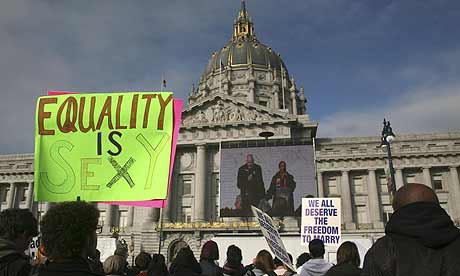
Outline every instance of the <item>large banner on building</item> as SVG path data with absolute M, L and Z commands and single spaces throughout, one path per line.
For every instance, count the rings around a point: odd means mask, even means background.
M 302 206 L 301 229 L 301 244 L 308 245 L 311 240 L 315 239 L 319 239 L 323 241 L 325 245 L 336 246 L 338 247 L 342 242 L 341 237 L 341 198 L 304 198 Z
M 173 107 L 172 92 L 133 92 L 130 93 L 72 94 L 40 97 L 37 101 L 35 147 L 35 199 L 41 201 L 64 201 L 80 199 L 90 201 L 129 201 L 165 199 L 167 195 L 172 135 L 173 135 Z
M 301 210 L 301 201 L 303 197 L 316 195 L 315 175 L 313 149 L 312 145 L 295 145 L 291 146 L 254 147 L 238 148 L 228 148 L 222 147 L 221 152 L 220 181 L 220 217 L 229 217 L 253 216 L 251 205 L 255 206 L 272 216 L 278 217 L 285 216 L 300 216 Z

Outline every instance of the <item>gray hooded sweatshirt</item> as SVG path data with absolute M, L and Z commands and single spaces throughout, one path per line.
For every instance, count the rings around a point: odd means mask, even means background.
M 300 272 L 300 276 L 321 276 L 325 275 L 328 270 L 333 266 L 333 264 L 323 259 L 311 259 L 305 263 L 302 267 L 301 271 Z

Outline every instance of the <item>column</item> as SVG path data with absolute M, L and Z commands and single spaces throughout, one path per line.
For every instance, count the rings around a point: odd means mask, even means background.
M 398 189 L 404 186 L 403 172 L 402 169 L 396 169 L 395 182 L 396 180 L 396 190 L 400 190 Z
M 292 113 L 295 115 L 297 115 L 297 104 L 296 95 L 295 91 L 291 91 L 291 101 Z
M 343 171 L 342 170 L 341 185 L 341 196 L 343 215 L 343 223 L 345 224 L 345 228 L 348 229 L 356 229 L 356 225 L 353 223 L 352 206 L 352 202 L 350 186 L 349 179 L 349 175 L 347 170 Z
M 133 227 L 134 223 L 134 206 L 129 206 L 128 209 L 127 226 L 129 227 Z
M 195 186 L 194 209 L 194 213 L 193 220 L 198 222 L 205 221 L 205 210 L 206 188 L 206 145 L 197 145 L 197 158 L 195 178 Z
M 458 222 L 460 219 L 460 184 L 458 172 L 457 167 L 452 166 L 451 168 L 450 166 L 450 171 L 451 181 L 449 187 L 450 198 L 452 205 L 454 209 L 451 213 L 453 220 Z
M 433 188 L 432 183 L 431 175 L 430 172 L 430 168 L 428 167 L 423 167 L 423 177 L 424 181 L 423 185 L 424 184 L 427 186 L 431 188 Z
M 318 193 L 317 197 L 324 197 L 324 192 L 323 177 L 322 172 L 318 171 L 317 174 L 317 184 L 318 190 L 317 188 Z
M 16 186 L 15 183 L 10 183 L 9 194 L 8 193 L 7 204 L 7 209 L 12 208 L 14 207 L 14 203 L 16 190 L 15 191 Z
M 27 197 L 27 201 L 26 208 L 27 208 L 32 211 L 33 205 L 33 194 L 34 190 L 33 181 L 32 181 L 28 183 Z
M 113 214 L 115 206 L 108 204 L 106 204 L 105 213 L 105 217 L 103 229 L 105 233 L 106 232 L 109 233 L 113 225 Z
M 273 107 L 274 111 L 278 111 L 279 109 L 279 96 L 278 89 L 274 89 L 276 90 L 273 92 L 274 101 L 274 105 Z
M 379 195 L 378 192 L 378 188 L 376 178 L 375 169 L 369 169 L 368 174 L 368 182 L 367 180 L 368 188 L 368 197 L 370 216 L 373 227 L 377 229 L 382 229 L 384 225 L 383 224 L 381 215 Z

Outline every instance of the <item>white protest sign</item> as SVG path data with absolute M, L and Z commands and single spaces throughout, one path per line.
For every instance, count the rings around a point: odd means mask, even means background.
M 40 237 L 33 237 L 32 240 L 29 245 L 29 250 L 28 254 L 31 258 L 31 259 L 35 260 L 36 259 L 38 254 L 38 250 L 40 246 Z
M 302 212 L 301 216 L 302 220 L 301 233 L 301 244 L 308 245 L 311 240 L 315 239 L 319 239 L 323 241 L 325 245 L 334 246 L 339 246 L 341 242 L 341 203 L 340 198 L 302 198 Z
M 274 225 L 272 218 L 264 212 L 257 208 L 252 205 L 252 210 L 255 216 L 258 220 L 261 230 L 273 254 L 279 259 L 287 266 L 293 271 L 296 271 L 295 267 L 292 264 L 279 234 L 277 230 Z
M 112 238 L 98 238 L 97 243 L 97 248 L 100 252 L 100 258 L 101 262 L 103 262 L 110 256 L 114 255 L 114 253 L 116 249 L 116 239 Z

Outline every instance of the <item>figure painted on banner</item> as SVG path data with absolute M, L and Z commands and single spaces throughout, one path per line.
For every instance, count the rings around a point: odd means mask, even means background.
M 254 159 L 252 154 L 248 154 L 246 157 L 246 164 L 242 166 L 238 169 L 237 186 L 240 190 L 241 200 L 241 214 L 247 216 L 251 216 L 252 214 L 251 205 L 258 206 L 259 202 L 265 197 L 265 189 L 262 174 L 262 170 L 260 166 L 254 163 Z
M 293 176 L 287 172 L 286 163 L 285 161 L 280 161 L 278 167 L 279 165 L 279 170 L 273 177 L 269 188 L 267 191 L 266 198 L 267 200 L 272 199 L 272 206 L 270 214 L 273 216 L 294 216 L 294 198 L 293 193 L 296 187 L 296 183 Z

